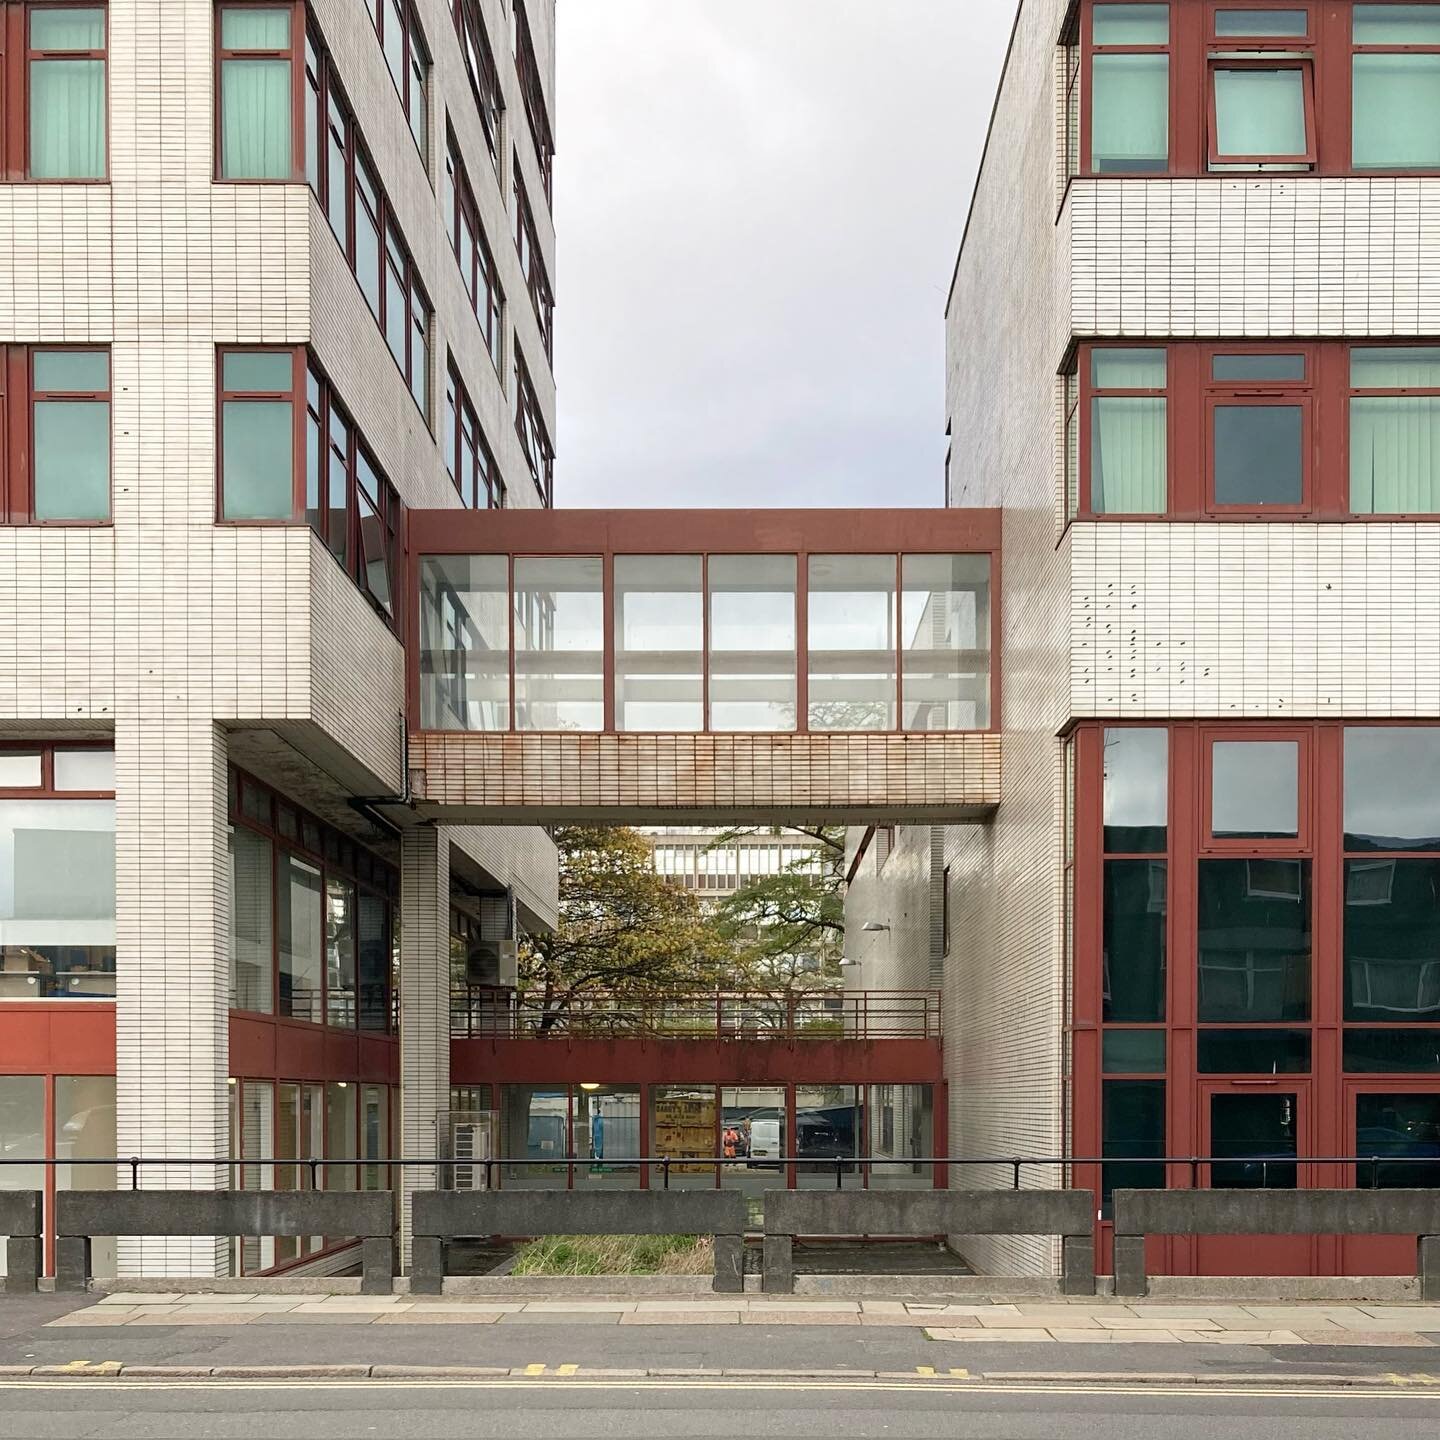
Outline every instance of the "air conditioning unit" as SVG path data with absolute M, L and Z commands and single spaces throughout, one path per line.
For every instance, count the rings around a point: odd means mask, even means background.
M 487 1189 L 487 1174 L 485 1162 L 492 1158 L 492 1123 L 488 1118 L 479 1122 L 457 1122 L 452 1127 L 452 1158 L 463 1163 L 448 1167 L 450 1178 L 450 1188 L 459 1191 L 482 1191 Z
M 518 979 L 518 944 L 513 940 L 482 940 L 474 943 L 468 951 L 466 973 L 468 985 L 515 989 Z

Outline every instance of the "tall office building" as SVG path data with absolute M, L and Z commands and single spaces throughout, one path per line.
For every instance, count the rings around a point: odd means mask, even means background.
M 1073 1167 L 1030 1166 L 1024 1184 L 1124 1185 L 1292 1186 L 1440 1184 L 1440 1167 L 1394 1162 L 1440 1154 L 1440 520 L 1440 11 L 1432 3 L 1023 0 L 947 307 L 950 505 L 1004 507 L 1000 598 L 1004 795 L 991 823 L 902 835 L 897 854 L 850 896 L 864 985 L 915 983 L 933 957 L 944 984 L 952 1156 L 1076 1156 Z M 1414 1248 L 1400 1240 L 1162 1241 L 1170 1273 L 1412 1273 Z M 970 1241 L 976 1264 L 1001 1271 L 1054 1262 L 1046 1241 Z M 952 1184 L 1010 1184 L 1010 1167 L 954 1167 Z M 1161 1155 L 1215 1157 L 1199 1167 L 1143 1163 Z
M 406 508 L 548 507 L 552 498 L 554 0 L 134 0 L 54 4 L 4 0 L 4 183 L 0 185 L 0 324 L 4 345 L 0 531 L 0 1135 L 12 1156 L 255 1157 L 236 1184 L 388 1187 L 369 1155 L 436 1153 L 436 1115 L 447 1107 L 451 945 L 554 923 L 555 850 L 540 829 L 394 828 L 374 802 L 406 793 L 405 588 L 399 569 Z M 121 1273 L 167 1274 L 329 1263 L 322 1242 L 121 1241 Z M 52 1172 L 0 1172 L 0 1185 L 113 1186 L 113 1169 L 63 1164 Z M 143 1185 L 219 1184 L 214 1165 L 143 1167 Z

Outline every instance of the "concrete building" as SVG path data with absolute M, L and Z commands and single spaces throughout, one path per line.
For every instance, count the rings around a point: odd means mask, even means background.
M 406 508 L 547 507 L 552 498 L 554 0 L 127 0 L 57 6 L 6 2 L 6 93 L 15 97 L 0 190 L 0 328 L 6 352 L 0 543 L 0 1138 L 10 1156 L 256 1157 L 236 1183 L 388 1187 L 380 1166 L 275 1163 L 436 1152 L 436 1114 L 447 1108 L 451 934 L 502 937 L 555 919 L 555 850 L 538 828 L 396 827 L 369 802 L 407 793 L 402 536 Z M 308 1242 L 267 1242 L 231 1257 L 227 1241 L 126 1241 L 114 1263 L 130 1274 L 202 1274 L 310 1260 Z M 5 1186 L 112 1186 L 113 1167 L 0 1174 Z M 214 1165 L 144 1167 L 147 1186 L 217 1184 Z
M 1003 508 L 1000 661 L 1005 796 L 990 824 L 925 831 L 903 832 L 884 870 L 851 888 L 851 921 L 888 920 L 893 929 L 856 937 L 864 986 L 911 983 L 940 948 L 952 1156 L 1075 1156 L 1073 1166 L 1027 1167 L 1023 1184 L 1277 1186 L 1436 1184 L 1440 1136 L 1440 896 L 1433 853 L 1440 840 L 1440 627 L 1432 597 L 1440 562 L 1440 467 L 1433 429 L 1440 400 L 1440 296 L 1429 281 L 1440 255 L 1440 4 L 1022 1 L 948 303 L 949 505 Z M 1326 1239 L 1157 1241 L 1171 1273 L 1410 1273 L 1409 1242 Z M 1054 1263 L 1043 1242 L 986 1240 L 964 1246 L 979 1266 L 1004 1270 Z M 1195 1166 L 1120 1162 L 1164 1156 L 1273 1156 L 1272 1161 Z M 1009 1167 L 951 1167 L 952 1183 L 1010 1184 Z M 1374 1167 L 1329 1162 L 1353 1155 L 1382 1157 Z

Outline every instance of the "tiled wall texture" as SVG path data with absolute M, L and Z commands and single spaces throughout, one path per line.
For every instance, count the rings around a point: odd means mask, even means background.
M 950 1146 L 952 1155 L 1057 1154 L 1063 1140 L 1064 976 L 1060 927 L 1059 730 L 1066 716 L 1067 635 L 1059 622 L 1068 588 L 1068 554 L 1055 546 L 1054 481 L 1056 459 L 1054 373 L 1068 340 L 1064 233 L 1054 225 L 1055 124 L 1037 102 L 1054 91 L 1054 47 L 1065 5 L 1061 0 L 1028 0 L 1022 9 L 947 312 L 948 412 L 952 426 L 951 505 L 1004 505 L 1002 715 L 1005 744 L 1005 794 L 992 824 L 949 827 L 943 856 L 951 872 L 951 950 L 944 967 L 946 1068 L 950 1097 Z M 960 1250 L 989 1274 L 1042 1273 L 1055 1266 L 1055 1246 L 1047 1240 L 957 1237 Z M 976 1168 L 951 1171 L 951 1185 L 1006 1185 L 1009 1172 Z M 1040 1188 L 1059 1182 L 1059 1175 L 1034 1166 L 1023 1174 L 1024 1185 Z
M 893 850 L 881 842 L 881 834 L 874 836 L 845 894 L 846 957 L 862 962 L 860 968 L 844 971 L 848 988 L 871 990 L 932 989 L 931 885 L 934 856 L 931 840 L 937 830 L 928 826 L 907 826 L 896 829 Z M 866 933 L 862 927 L 871 920 L 891 927 L 888 931 Z M 866 830 L 856 827 L 848 835 L 852 858 L 855 844 Z
M 783 822 L 797 817 L 849 819 L 864 815 L 934 817 L 966 811 L 985 814 L 999 799 L 1001 743 L 998 734 L 619 735 L 431 733 L 414 736 L 411 749 L 412 780 L 422 813 L 451 821 L 513 820 L 526 813 L 542 820 L 585 817 L 623 823 L 687 816 L 706 819 L 748 818 Z
M 1336 717 L 1433 716 L 1440 712 L 1440 617 L 1433 599 L 1440 591 L 1440 524 L 1390 523 L 1259 523 L 1093 523 L 1072 525 L 1071 655 L 1070 704 L 1075 717 Z
M 0 343 L 103 343 L 112 345 L 113 525 L 102 529 L 0 529 L 0 727 L 8 734 L 113 731 L 117 751 L 118 1141 L 121 1152 L 208 1158 L 227 1152 L 228 926 L 225 778 L 228 726 L 268 727 L 366 793 L 401 788 L 402 648 L 321 546 L 304 529 L 216 527 L 215 351 L 220 344 L 312 344 L 359 427 L 408 504 L 456 505 L 435 435 L 443 410 L 446 355 L 455 354 L 517 506 L 539 503 L 515 441 L 509 365 L 518 342 L 552 421 L 553 388 L 515 253 L 509 204 L 512 151 L 533 168 L 503 0 L 483 4 L 509 103 L 499 177 L 489 163 L 445 0 L 419 0 L 434 59 L 428 173 L 411 137 L 364 6 L 352 0 L 314 0 L 313 8 L 435 307 L 430 414 L 416 408 L 306 186 L 217 185 L 214 180 L 213 0 L 110 0 L 109 185 L 0 186 Z M 438 202 L 447 119 L 460 137 L 508 297 L 506 375 L 496 374 L 460 286 Z M 439 836 L 434 876 L 448 874 L 449 843 L 483 855 L 502 885 L 514 874 L 535 914 L 554 913 L 554 846 L 535 830 L 506 843 L 468 833 Z M 226 1264 L 221 1243 L 147 1240 L 121 1246 L 122 1272 L 200 1273 Z M 213 1167 L 179 1167 L 143 1177 L 152 1186 L 215 1182 Z M 553 0 L 530 0 L 538 48 L 553 56 Z M 407 1077 L 431 1063 L 410 1031 Z M 531 196 L 550 245 L 549 214 L 537 182 Z M 443 1073 L 418 1082 L 428 1107 Z
M 1071 316 L 1075 335 L 1217 336 L 1432 335 L 1440 330 L 1440 278 L 1432 259 L 1440 237 L 1440 178 L 1324 178 L 1264 176 L 1193 179 L 1073 180 L 1059 226 L 1071 245 Z

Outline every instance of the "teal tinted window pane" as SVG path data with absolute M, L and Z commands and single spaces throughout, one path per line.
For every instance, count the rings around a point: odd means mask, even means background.
M 1352 160 L 1356 169 L 1419 169 L 1440 168 L 1440 55 L 1360 53 L 1353 56 Z
M 1432 4 L 1378 4 L 1356 3 L 1353 8 L 1353 36 L 1355 45 L 1440 45 L 1440 12 Z
M 37 392 L 95 393 L 108 391 L 110 387 L 109 356 L 107 351 L 45 350 L 33 354 L 33 384 Z
M 1426 514 L 1440 511 L 1440 396 L 1353 397 L 1350 402 L 1350 509 L 1356 514 Z
M 1104 848 L 1109 853 L 1152 853 L 1166 850 L 1168 806 L 1168 731 L 1158 727 L 1117 727 L 1104 730 L 1104 779 L 1103 802 Z
M 1164 3 L 1137 4 L 1098 3 L 1093 6 L 1093 38 L 1095 45 L 1165 45 L 1169 38 L 1169 5 Z
M 1215 1094 L 1211 1096 L 1211 1154 L 1217 1157 L 1238 1157 L 1229 1164 L 1216 1163 L 1211 1166 L 1211 1187 L 1217 1189 L 1295 1189 L 1297 1184 L 1297 1165 L 1285 1161 L 1298 1154 L 1298 1105 L 1295 1093 L 1275 1092 L 1263 1094 Z
M 1304 106 L 1304 77 L 1299 67 L 1268 69 L 1215 68 L 1213 78 L 1217 132 L 1215 149 L 1219 157 L 1303 157 L 1308 150 Z
M 1356 1155 L 1384 1157 L 1390 1161 L 1376 1166 L 1357 1166 L 1357 1184 L 1382 1188 L 1440 1188 L 1440 1128 L 1440 1095 L 1429 1093 L 1357 1094 L 1356 1099 Z
M 1162 54 L 1098 54 L 1092 60 L 1091 168 L 1096 172 L 1162 173 L 1168 169 L 1169 143 L 1169 57 Z
M 1213 503 L 1223 506 L 1299 506 L 1304 498 L 1303 461 L 1303 411 L 1299 405 L 1251 405 L 1219 404 L 1213 408 Z
M 1199 1030 L 1197 1044 L 1197 1071 L 1202 1074 L 1263 1075 L 1267 1074 L 1308 1073 L 1311 1067 L 1311 1039 L 1309 1030 L 1257 1030 L 1256 1029 Z
M 226 59 L 221 66 L 222 175 L 227 179 L 288 180 L 293 172 L 291 62 L 280 59 Z
M 1091 408 L 1091 440 L 1090 497 L 1092 510 L 1098 514 L 1160 514 L 1166 510 L 1168 410 L 1165 397 L 1093 397 Z
M 1255 859 L 1202 860 L 1198 867 L 1198 1015 L 1203 1023 L 1252 1023 L 1305 1020 L 1310 1016 L 1311 932 L 1311 884 L 1309 860 Z
M 1386 346 L 1382 347 L 1353 347 L 1350 352 L 1350 377 L 1352 389 L 1440 389 L 1440 346 Z
M 1161 1080 L 1107 1080 L 1102 1084 L 1102 1154 L 1107 1160 L 1102 1173 L 1102 1205 L 1109 1205 L 1114 1189 L 1140 1189 L 1165 1188 L 1164 1165 L 1136 1163 L 1137 1158 L 1165 1155 L 1165 1082 Z M 1111 1156 L 1124 1158 L 1111 1161 Z
M 1301 354 L 1259 354 L 1231 353 L 1215 355 L 1212 359 L 1212 379 L 1219 381 L 1303 381 L 1306 375 L 1305 356 Z
M 1287 839 L 1298 835 L 1299 779 L 1299 747 L 1297 741 L 1217 741 L 1212 748 L 1211 831 L 1218 839 Z
M 1167 382 L 1167 351 L 1163 348 L 1127 348 L 1104 347 L 1093 350 L 1091 358 L 1092 384 L 1095 389 L 1121 389 L 1164 390 Z
M 34 515 L 36 519 L 103 520 L 110 516 L 110 407 L 108 402 L 37 401 L 33 407 L 34 443 Z
M 291 13 L 286 7 L 229 6 L 221 12 L 221 38 L 222 48 L 234 50 L 280 50 L 289 48 Z
M 1106 1074 L 1164 1074 L 1166 1061 L 1166 1033 L 1162 1030 L 1123 1030 L 1107 1029 L 1103 1034 L 1103 1069 Z
M 1158 1023 L 1165 1019 L 1167 870 L 1165 861 L 1131 860 L 1109 860 L 1104 863 L 1103 898 L 1104 1021 L 1109 1022 Z
M 103 179 L 106 167 L 106 102 L 105 61 L 98 59 L 34 60 L 30 65 L 30 176 L 41 179 Z
M 1440 1029 L 1406 1027 L 1391 1029 L 1361 1029 L 1347 1028 L 1344 1032 L 1344 1070 L 1355 1073 L 1417 1073 L 1440 1074 Z
M 1440 851 L 1440 727 L 1427 726 L 1346 727 L 1344 741 L 1344 845 L 1349 851 Z
M 1440 859 L 1353 859 L 1345 862 L 1344 946 L 1345 964 L 1345 1018 L 1390 1023 L 1440 1019 Z
M 105 49 L 105 12 L 103 6 L 72 9 L 33 9 L 30 15 L 30 43 L 33 50 L 57 51 L 76 50 L 83 51 Z
M 222 388 L 228 391 L 271 392 L 288 392 L 293 386 L 293 357 L 287 352 L 266 352 L 234 351 L 223 354 Z
M 293 420 L 291 403 L 276 401 L 226 401 L 223 407 L 223 516 L 231 520 L 290 520 L 293 510 Z
M 1304 36 L 1308 33 L 1308 20 L 1305 10 L 1266 8 L 1222 11 L 1215 14 L 1215 34 L 1220 37 L 1281 37 Z

